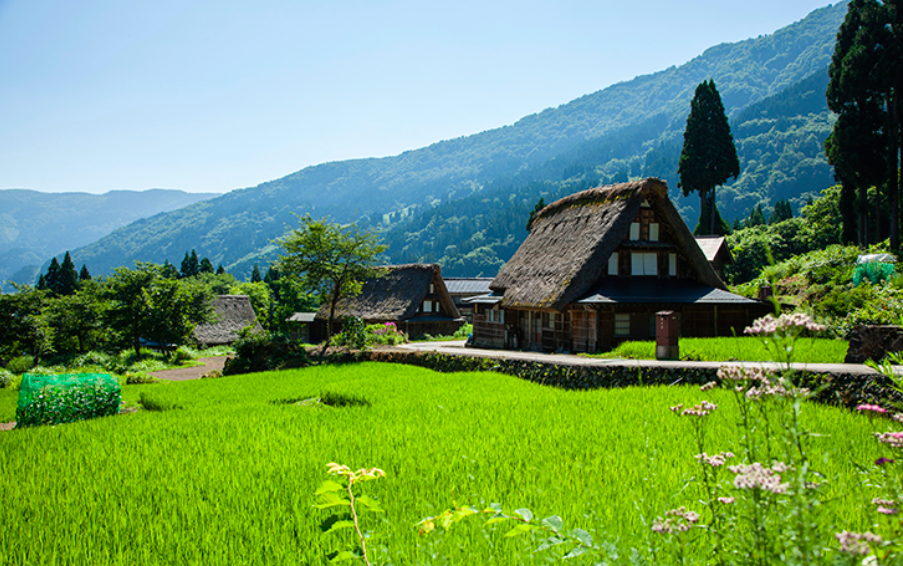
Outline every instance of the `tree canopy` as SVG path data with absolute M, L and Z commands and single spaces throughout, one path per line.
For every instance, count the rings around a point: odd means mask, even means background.
M 365 280 L 378 275 L 379 271 L 375 266 L 379 255 L 388 248 L 379 243 L 376 233 L 359 229 L 355 224 L 343 226 L 329 222 L 327 218 L 316 220 L 306 215 L 300 218 L 300 227 L 290 230 L 280 241 L 283 251 L 277 262 L 278 269 L 282 276 L 293 275 L 301 278 L 305 288 L 329 306 L 327 332 L 331 336 L 336 306 L 340 299 L 359 294 Z

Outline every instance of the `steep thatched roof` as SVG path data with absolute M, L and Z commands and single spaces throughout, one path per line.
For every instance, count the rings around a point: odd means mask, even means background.
M 501 270 L 490 286 L 493 291 L 505 293 L 501 306 L 562 309 L 588 292 L 604 273 L 610 256 L 622 242 L 644 201 L 666 221 L 677 240 L 676 244 L 690 262 L 696 281 L 720 289 L 725 289 L 724 284 L 709 264 L 690 232 L 667 196 L 668 189 L 663 180 L 651 179 L 596 188 L 576 193 L 552 203 L 540 211 L 535 220 L 530 234 L 511 259 Z
M 406 264 L 400 265 L 381 266 L 384 275 L 365 281 L 360 295 L 340 300 L 336 310 L 336 317 L 349 316 L 356 316 L 366 321 L 401 321 L 410 319 L 416 316 L 425 298 L 429 295 L 430 284 L 434 285 L 435 294 L 442 305 L 444 311 L 450 318 L 459 318 L 459 314 L 444 284 L 438 264 Z M 317 313 L 317 319 L 324 320 L 329 317 L 329 304 L 322 304 Z
M 194 332 L 194 336 L 198 343 L 207 346 L 231 344 L 238 338 L 238 331 L 252 324 L 257 330 L 261 330 L 248 296 L 244 295 L 218 295 L 212 303 L 217 316 L 215 323 L 199 325 Z
M 726 239 L 722 236 L 696 236 L 695 239 L 700 248 L 703 252 L 707 260 L 711 263 L 718 261 L 725 265 L 734 263 L 733 257 L 726 243 Z

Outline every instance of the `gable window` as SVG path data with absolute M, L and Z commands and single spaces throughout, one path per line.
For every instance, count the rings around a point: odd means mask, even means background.
M 634 276 L 654 276 L 658 275 L 658 268 L 657 253 L 649 253 L 635 252 L 631 254 L 631 274 Z
M 610 256 L 608 264 L 608 275 L 613 276 L 619 276 L 619 255 L 617 251 Z
M 625 313 L 623 314 L 615 314 L 614 325 L 614 336 L 630 336 L 630 315 Z
M 424 300 L 423 303 L 422 310 L 424 313 L 428 313 L 432 312 L 433 304 L 434 303 L 430 300 Z
M 677 276 L 677 254 L 671 252 L 668 257 L 669 272 L 669 276 Z
M 434 284 L 431 283 L 430 286 L 429 290 L 429 294 L 435 294 L 435 291 Z
M 659 223 L 649 223 L 649 241 L 659 241 Z
M 640 240 L 640 223 L 635 222 L 630 224 L 630 231 L 629 238 L 631 241 L 635 241 Z

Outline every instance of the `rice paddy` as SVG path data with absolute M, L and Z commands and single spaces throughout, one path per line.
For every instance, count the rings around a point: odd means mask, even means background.
M 70 424 L 0 433 L 0 562 L 7 564 L 325 564 L 342 537 L 322 534 L 320 524 L 329 513 L 314 509 L 314 492 L 326 477 L 327 462 L 383 469 L 388 477 L 367 484 L 367 492 L 379 499 L 386 515 L 367 517 L 366 527 L 378 535 L 372 542 L 379 564 L 505 564 L 544 563 L 546 555 L 534 554 L 529 539 L 509 539 L 476 521 L 420 539 L 413 523 L 454 505 L 501 503 L 507 508 L 528 507 L 537 518 L 559 514 L 568 528 L 583 527 L 597 540 L 615 542 L 626 561 L 631 548 L 645 548 L 653 518 L 666 510 L 698 500 L 696 448 L 688 426 L 669 412 L 670 405 L 710 399 L 721 407 L 710 422 L 711 451 L 737 449 L 730 393 L 720 390 L 701 393 L 698 388 L 659 387 L 567 392 L 492 373 L 443 374 L 408 366 L 367 363 L 122 388 L 127 405 L 140 399 L 158 409 Z M 863 483 L 854 464 L 869 464 L 879 451 L 871 434 L 877 425 L 858 415 L 833 408 L 806 404 L 805 425 L 824 436 L 810 438 L 812 458 L 829 478 L 825 519 L 833 527 L 864 531 L 870 523 L 864 508 L 874 495 Z M 0 389 L 0 417 L 8 420 L 16 405 L 13 392 Z M 354 400 L 347 403 L 304 403 L 319 398 Z M 834 530 L 825 532 L 825 544 L 831 543 Z
M 739 337 L 705 338 L 682 338 L 678 341 L 681 359 L 696 361 L 758 361 L 775 359 L 775 355 L 759 338 L 745 336 Z M 821 338 L 798 338 L 793 353 L 793 361 L 799 363 L 843 363 L 848 349 L 848 341 Z M 626 341 L 610 352 L 591 357 L 644 359 L 651 360 L 656 358 L 655 341 Z

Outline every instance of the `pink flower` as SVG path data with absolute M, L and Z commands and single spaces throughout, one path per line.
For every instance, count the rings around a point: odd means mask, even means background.
M 861 404 L 856 407 L 856 410 L 861 412 L 866 411 L 870 411 L 876 413 L 883 414 L 887 413 L 887 410 L 875 404 Z
M 739 489 L 759 489 L 777 494 L 785 494 L 789 483 L 781 483 L 781 478 L 779 474 L 790 468 L 782 462 L 775 462 L 771 468 L 766 468 L 761 463 L 755 462 L 753 464 L 732 466 L 728 468 L 731 472 L 737 474 L 734 481 L 734 486 Z
M 715 381 L 711 381 L 699 387 L 701 388 L 699 389 L 704 392 L 713 389 L 718 385 Z
M 676 509 L 666 511 L 665 518 L 660 517 L 656 517 L 653 524 L 652 529 L 655 532 L 671 534 L 675 532 L 685 532 L 692 528 L 694 524 L 698 522 L 700 518 L 698 514 L 692 511 L 688 511 L 684 506 Z
M 864 555 L 868 554 L 870 550 L 869 543 L 876 544 L 880 544 L 884 541 L 881 537 L 870 532 L 860 533 L 844 531 L 835 534 L 835 538 L 840 542 L 841 550 L 847 553 Z
M 731 504 L 735 502 L 735 498 L 733 497 L 720 497 L 716 499 L 723 504 Z
M 874 433 L 878 441 L 894 448 L 903 448 L 903 432 L 887 432 L 885 433 Z
M 701 462 L 709 465 L 713 467 L 718 467 L 723 466 L 728 458 L 733 458 L 735 454 L 728 452 L 722 452 L 718 454 L 709 456 L 704 452 L 703 453 L 695 456 L 695 458 Z
M 745 329 L 743 334 L 754 335 L 772 335 L 779 331 L 784 332 L 790 331 L 799 332 L 806 330 L 812 332 L 818 332 L 826 330 L 826 326 L 815 323 L 813 319 L 808 315 L 803 313 L 795 313 L 793 314 L 782 314 L 776 319 L 770 314 L 755 320 L 752 326 Z

